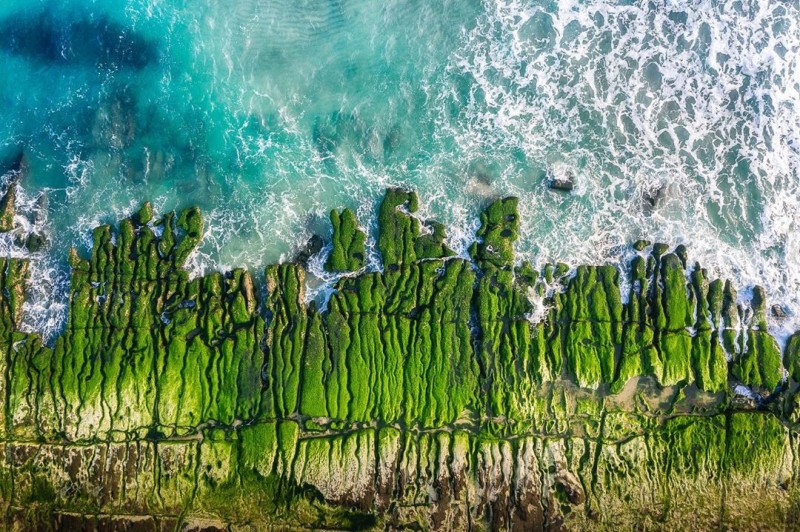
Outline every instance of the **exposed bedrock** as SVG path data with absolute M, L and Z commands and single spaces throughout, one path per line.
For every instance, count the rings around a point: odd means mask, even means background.
M 730 282 L 713 279 L 683 249 L 642 242 L 624 273 L 611 266 L 532 265 L 518 260 L 512 248 L 520 230 L 516 198 L 503 198 L 487 206 L 468 258 L 453 256 L 441 224 L 419 219 L 417 193 L 391 188 L 379 208 L 376 246 L 383 260 L 382 272 L 366 267 L 367 234 L 351 210 L 332 211 L 333 241 L 325 268 L 343 274 L 323 311 L 306 302 L 305 266 L 292 263 L 267 266 L 264 277 L 242 270 L 191 278 L 182 266 L 204 234 L 201 213 L 194 208 L 155 219 L 149 203 L 117 227 L 97 227 L 90 258 L 72 251 L 69 314 L 63 334 L 50 346 L 20 328 L 28 261 L 0 258 L 0 447 L 0 495 L 10 524 L 154 529 L 252 524 L 354 528 L 406 526 L 453 529 L 609 528 L 623 526 L 702 528 L 785 527 L 798 519 L 797 421 L 800 416 L 800 339 L 790 337 L 784 354 L 767 329 L 764 290 L 754 287 L 750 304 L 743 305 Z M 747 397 L 733 392 L 738 384 L 750 390 Z

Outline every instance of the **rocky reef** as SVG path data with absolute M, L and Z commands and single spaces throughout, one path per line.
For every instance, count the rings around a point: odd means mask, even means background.
M 516 259 L 513 246 L 520 230 L 516 198 L 504 198 L 487 206 L 468 258 L 456 256 L 446 243 L 443 225 L 419 219 L 416 193 L 391 188 L 379 208 L 376 246 L 383 263 L 380 272 L 367 269 L 368 237 L 351 210 L 331 212 L 332 240 L 325 268 L 341 275 L 324 306 L 306 299 L 306 268 L 299 262 L 268 266 L 263 277 L 241 269 L 192 278 L 182 266 L 203 236 L 202 215 L 195 207 L 155 219 L 149 203 L 116 227 L 98 226 L 90 258 L 72 251 L 68 321 L 52 345 L 21 329 L 28 260 L 0 258 L 0 497 L 7 527 L 161 530 L 239 527 L 474 529 L 789 528 L 798 523 L 800 336 L 790 338 L 784 352 L 767 330 L 764 291 L 755 286 L 746 305 L 729 282 L 712 278 L 682 249 L 638 241 L 628 267 L 553 264 L 538 268 Z M 13 197 L 3 204 L 3 229 L 13 221 Z

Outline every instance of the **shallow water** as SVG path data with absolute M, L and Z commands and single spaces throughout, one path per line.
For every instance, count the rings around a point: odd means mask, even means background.
M 0 129 L 0 160 L 10 160 L 22 148 L 30 163 L 21 185 L 29 210 L 44 191 L 51 248 L 34 258 L 38 289 L 28 307 L 27 325 L 51 334 L 63 323 L 67 249 L 72 245 L 88 250 L 92 226 L 124 216 L 150 198 L 160 211 L 198 203 L 207 217 L 208 234 L 192 265 L 197 271 L 261 265 L 290 258 L 313 232 L 328 232 L 326 214 L 331 207 L 357 207 L 363 225 L 373 225 L 375 205 L 386 186 L 402 184 L 419 190 L 425 214 L 447 224 L 454 247 L 463 251 L 475 232 L 476 215 L 491 197 L 520 195 L 524 233 L 518 245 L 520 257 L 536 261 L 619 262 L 626 253 L 624 246 L 641 237 L 689 246 L 690 258 L 741 287 L 763 284 L 772 303 L 783 303 L 796 317 L 771 323 L 777 333 L 800 325 L 800 2 L 528 2 L 504 0 L 419 2 L 212 0 L 47 1 L 7 0 L 0 5 L 0 100 L 4 111 Z M 546 169 L 575 175 L 576 187 L 570 195 L 549 190 L 544 182 Z M 0 250 L 22 254 L 5 236 Z

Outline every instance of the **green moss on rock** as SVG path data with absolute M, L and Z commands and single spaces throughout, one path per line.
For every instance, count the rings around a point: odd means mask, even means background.
M 800 382 L 800 331 L 790 336 L 787 342 L 783 361 L 786 369 L 790 377 L 796 382 Z
M 396 188 L 387 190 L 378 212 L 378 245 L 385 268 L 396 269 L 399 265 L 416 261 L 416 242 L 420 232 L 419 221 L 411 215 L 418 210 L 418 197 L 416 192 L 410 192 Z
M 366 235 L 358 226 L 355 215 L 351 209 L 344 209 L 341 214 L 336 210 L 331 210 L 330 219 L 333 227 L 332 250 L 325 264 L 326 270 L 333 272 L 349 272 L 358 270 L 364 267 L 366 254 Z
M 490 204 L 481 215 L 481 226 L 477 234 L 479 241 L 476 251 L 475 258 L 479 265 L 483 263 L 497 267 L 507 267 L 512 265 L 514 261 L 514 254 L 513 245 L 518 237 L 519 225 L 519 218 L 517 209 L 518 199 L 512 197 L 498 200 Z
M 70 251 L 71 285 L 66 329 L 51 346 L 21 328 L 28 261 L 0 258 L 0 416 L 0 497 L 40 507 L 55 496 L 52 507 L 93 516 L 129 512 L 166 517 L 187 516 L 269 526 L 390 526 L 533 528 L 562 521 L 579 529 L 589 508 L 597 523 L 617 523 L 607 515 L 647 500 L 667 522 L 677 514 L 672 505 L 687 487 L 702 486 L 714 497 L 734 497 L 743 481 L 752 494 L 794 477 L 795 418 L 753 412 L 744 400 L 728 393 L 728 353 L 731 379 L 760 392 L 759 405 L 781 415 L 793 406 L 795 384 L 779 389 L 783 365 L 797 382 L 800 339 L 790 337 L 783 362 L 778 345 L 766 329 L 764 291 L 754 290 L 752 321 L 740 310 L 732 284 L 708 280 L 697 264 L 686 277 L 687 252 L 656 245 L 652 254 L 636 254 L 628 268 L 629 291 L 623 304 L 620 270 L 610 265 L 546 265 L 540 274 L 529 262 L 517 263 L 512 249 L 519 229 L 516 199 L 498 200 L 485 211 L 471 261 L 450 256 L 442 226 L 431 224 L 422 232 L 414 192 L 389 190 L 379 213 L 379 246 L 386 268 L 340 278 L 322 310 L 308 300 L 305 268 L 295 263 L 267 266 L 263 280 L 241 269 L 192 277 L 181 267 L 202 237 L 203 221 L 196 208 L 154 219 L 149 204 L 118 225 L 97 227 L 89 259 Z M 363 250 L 364 238 L 351 211 L 333 212 L 335 262 L 348 271 L 364 267 L 353 250 Z M 780 491 L 768 491 L 781 509 L 789 507 Z M 721 520 L 738 511 L 730 504 Z

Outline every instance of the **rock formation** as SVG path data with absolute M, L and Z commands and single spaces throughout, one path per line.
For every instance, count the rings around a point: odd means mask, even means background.
M 798 489 L 800 338 L 790 338 L 784 356 L 766 326 L 767 301 L 758 287 L 746 313 L 729 281 L 712 280 L 699 265 L 688 263 L 686 250 L 641 242 L 627 272 L 608 266 L 550 264 L 539 270 L 513 254 L 519 228 L 516 198 L 503 198 L 486 207 L 469 259 L 455 256 L 445 243 L 444 226 L 416 218 L 418 198 L 414 192 L 391 189 L 379 209 L 377 242 L 384 270 L 365 270 L 365 236 L 351 210 L 332 212 L 333 248 L 326 266 L 334 272 L 359 272 L 341 277 L 323 311 L 305 301 L 305 267 L 294 263 L 267 266 L 264 277 L 240 270 L 191 278 L 182 266 L 203 235 L 202 217 L 195 207 L 156 220 L 149 204 L 116 227 L 97 227 L 90 258 L 72 252 L 69 315 L 63 334 L 51 345 L 20 329 L 28 264 L 26 259 L 0 258 L 0 496 L 8 526 L 163 529 L 252 526 L 352 528 L 495 529 L 719 528 L 788 527 L 800 517 Z M 535 301 L 548 309 L 543 320 L 533 319 Z M 747 387 L 748 397 L 733 392 L 736 385 Z

